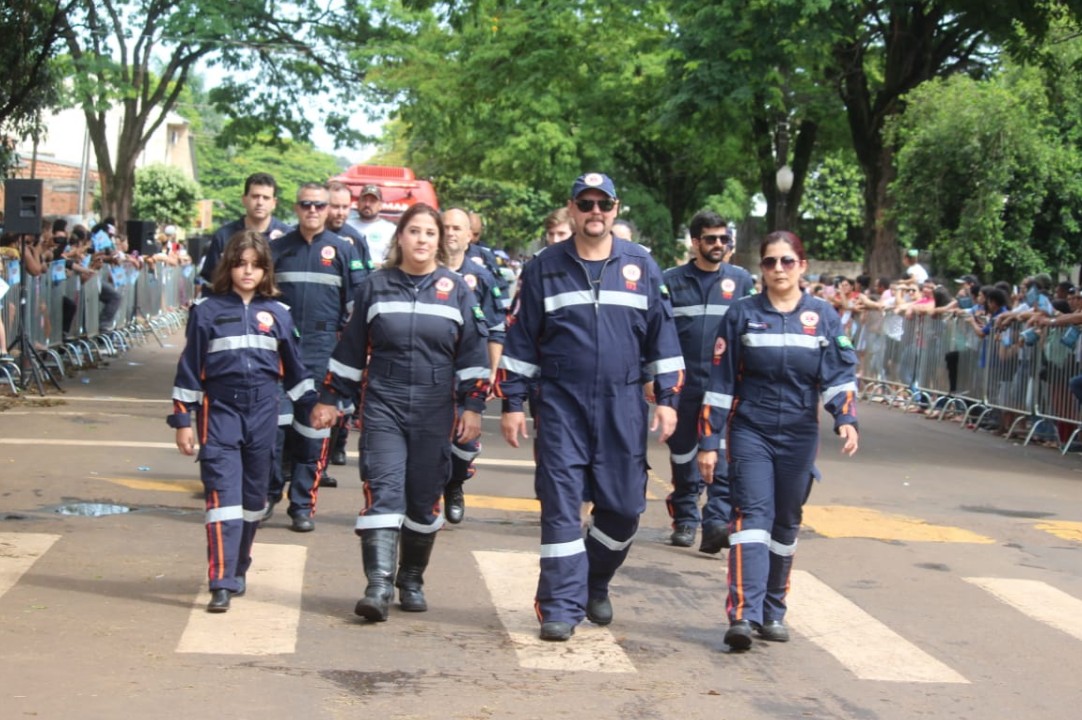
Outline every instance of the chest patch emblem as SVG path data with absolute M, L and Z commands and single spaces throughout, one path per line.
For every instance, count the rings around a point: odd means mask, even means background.
M 274 324 L 274 316 L 269 312 L 265 311 L 261 311 L 256 314 L 256 318 L 260 332 L 270 332 L 270 331 Z
M 454 287 L 454 283 L 449 277 L 443 277 L 436 281 L 435 288 L 438 300 L 447 300 L 451 291 Z
M 814 335 L 819 321 L 819 314 L 813 311 L 804 311 L 799 318 L 800 322 L 803 327 L 804 334 L 810 335 Z

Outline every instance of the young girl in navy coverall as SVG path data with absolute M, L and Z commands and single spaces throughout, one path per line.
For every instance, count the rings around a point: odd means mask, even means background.
M 174 410 L 167 423 L 176 429 L 176 445 L 185 456 L 195 454 L 195 432 L 199 433 L 200 476 L 205 489 L 209 587 L 212 593 L 207 612 L 227 612 L 231 597 L 243 595 L 246 589 L 245 575 L 251 564 L 250 552 L 258 524 L 265 510 L 278 411 L 278 383 L 280 379 L 292 400 L 306 411 L 297 415 L 304 418 L 316 398 L 313 383 L 300 358 L 289 308 L 272 299 L 278 294 L 273 277 L 273 265 L 269 245 L 258 232 L 240 231 L 231 237 L 213 276 L 212 294 L 195 301 L 188 318 L 186 347 L 180 359 L 172 394 Z

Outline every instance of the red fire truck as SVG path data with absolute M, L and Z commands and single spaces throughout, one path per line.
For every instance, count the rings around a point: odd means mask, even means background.
M 343 183 L 350 188 L 354 203 L 359 197 L 361 188 L 367 185 L 375 185 L 380 188 L 382 196 L 382 209 L 380 215 L 391 222 L 397 222 L 401 214 L 410 206 L 419 202 L 425 202 L 438 210 L 439 206 L 435 191 L 431 183 L 425 180 L 418 180 L 410 168 L 403 167 L 368 165 L 354 165 L 330 180 Z

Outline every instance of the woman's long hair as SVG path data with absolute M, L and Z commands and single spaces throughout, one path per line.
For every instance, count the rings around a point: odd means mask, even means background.
M 257 266 L 264 270 L 264 277 L 256 289 L 257 294 L 270 298 L 280 295 L 274 279 L 273 259 L 269 244 L 261 233 L 251 230 L 241 230 L 229 238 L 220 260 L 214 270 L 211 287 L 214 294 L 223 295 L 232 291 L 233 285 L 231 273 L 232 269 L 241 264 L 244 251 L 250 249 L 255 251 L 257 258 Z

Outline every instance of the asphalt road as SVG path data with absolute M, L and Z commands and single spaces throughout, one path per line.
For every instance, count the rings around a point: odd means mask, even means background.
M 202 504 L 195 464 L 175 451 L 165 419 L 174 366 L 183 338 L 178 334 L 63 382 L 66 394 L 0 405 L 0 718 L 160 717 L 458 719 L 525 718 L 730 718 L 1074 718 L 1082 696 L 1075 663 L 1082 649 L 1082 460 L 875 405 L 861 404 L 862 450 L 848 460 L 825 430 L 819 463 L 826 480 L 812 492 L 797 553 L 790 605 L 793 640 L 786 645 L 757 643 L 748 653 L 730 654 L 723 643 L 725 564 L 720 558 L 669 546 L 665 502 L 668 452 L 652 441 L 648 508 L 628 561 L 612 585 L 616 621 L 605 630 L 585 623 L 568 644 L 540 644 L 531 607 L 539 534 L 529 449 L 512 450 L 499 438 L 495 404 L 485 422 L 485 448 L 477 476 L 467 484 L 467 518 L 440 533 L 425 585 L 430 612 L 410 615 L 393 609 L 389 622 L 369 625 L 351 614 L 365 584 L 353 521 L 362 501 L 354 453 L 346 467 L 332 468 L 342 486 L 321 491 L 315 533 L 295 535 L 281 514 L 260 531 L 248 592 L 226 615 L 207 615 Z M 124 506 L 132 511 L 99 517 L 66 516 L 57 510 L 79 503 Z

